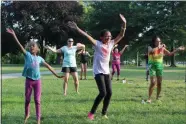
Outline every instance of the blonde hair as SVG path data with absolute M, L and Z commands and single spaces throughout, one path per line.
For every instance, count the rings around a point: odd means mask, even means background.
M 26 46 L 26 50 L 30 51 L 31 46 L 34 45 L 36 46 L 37 50 L 37 55 L 40 51 L 38 43 L 32 40 L 28 41 L 30 42 L 27 42 Z

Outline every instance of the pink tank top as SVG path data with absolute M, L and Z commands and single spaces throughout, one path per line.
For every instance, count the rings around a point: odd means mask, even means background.
M 118 52 L 119 53 L 114 53 L 113 51 L 112 56 L 112 64 L 120 64 L 120 58 L 121 54 Z

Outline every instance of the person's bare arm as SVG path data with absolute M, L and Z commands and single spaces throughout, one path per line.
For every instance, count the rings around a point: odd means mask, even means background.
M 63 78 L 65 76 L 61 76 L 57 75 L 53 68 L 47 63 L 45 62 L 43 62 L 43 64 L 47 69 L 48 67 L 48 71 L 49 69 L 55 76 L 59 78 Z
M 76 30 L 81 34 L 86 37 L 87 37 L 88 40 L 95 45 L 96 45 L 96 40 L 89 35 L 81 29 L 79 28 L 75 22 L 68 22 L 68 26 L 71 28 L 75 29 Z
M 182 46 L 180 46 L 180 47 L 176 49 L 171 52 L 164 48 L 164 51 L 165 55 L 171 56 L 175 54 L 176 52 L 185 50 L 186 49 Z
M 49 46 L 44 46 L 44 48 L 51 51 L 55 53 L 62 53 L 61 49 L 57 49 L 57 50 L 52 48 Z
M 21 50 L 25 56 L 26 53 L 26 50 L 24 48 L 20 43 L 14 31 L 15 30 L 9 29 L 11 28 L 7 28 L 6 31 L 13 36 L 15 40 L 21 49 Z
M 121 51 L 120 50 L 120 54 L 124 54 L 123 53 L 128 46 L 129 45 L 125 45 Z
M 126 20 L 124 16 L 122 14 L 123 19 L 122 17 L 121 20 L 122 18 L 123 24 L 121 28 L 120 32 L 116 38 L 114 40 L 115 45 L 116 44 L 124 37 L 126 28 Z M 120 16 L 121 17 L 121 13 Z
M 84 50 L 85 49 L 85 45 L 80 43 L 78 43 L 76 44 L 78 51 L 79 49 Z

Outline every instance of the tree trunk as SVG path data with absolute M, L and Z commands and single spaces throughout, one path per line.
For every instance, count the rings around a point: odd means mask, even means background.
M 176 67 L 175 60 L 175 55 L 172 55 L 171 58 L 171 63 L 170 67 Z M 174 51 L 175 46 L 174 41 L 172 42 L 171 51 Z
M 40 38 L 41 42 L 40 43 L 40 54 L 43 59 L 47 58 L 46 57 L 46 53 L 47 51 L 48 50 L 44 49 L 43 45 L 44 37 L 42 35 Z
M 57 65 L 62 64 L 63 58 L 63 54 L 62 56 L 63 52 L 62 54 L 57 54 L 56 61 L 56 63 Z M 61 47 L 57 47 L 60 45 L 56 44 L 56 49 L 59 49 Z

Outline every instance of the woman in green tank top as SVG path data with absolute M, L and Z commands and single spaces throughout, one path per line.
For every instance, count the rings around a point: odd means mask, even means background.
M 150 103 L 151 103 L 151 96 L 154 88 L 156 84 L 156 80 L 157 82 L 157 94 L 156 98 L 158 101 L 159 97 L 161 91 L 161 87 L 163 71 L 163 56 L 166 55 L 170 56 L 179 51 L 186 49 L 182 46 L 176 49 L 171 52 L 170 52 L 166 49 L 165 44 L 162 44 L 161 40 L 158 36 L 154 36 L 152 39 L 151 47 L 150 45 L 148 48 L 148 58 L 149 68 L 150 80 L 151 82 L 149 88 L 149 94 L 147 102 Z

